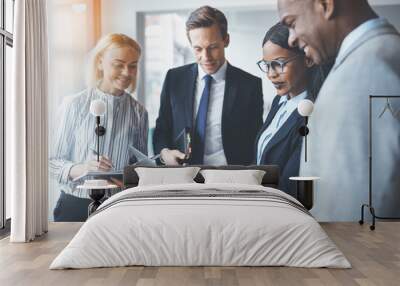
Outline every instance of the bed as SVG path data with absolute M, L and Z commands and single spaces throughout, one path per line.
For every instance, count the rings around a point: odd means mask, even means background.
M 112 267 L 136 265 L 153 266 L 272 266 L 350 268 L 350 264 L 343 254 L 331 240 L 310 213 L 295 199 L 277 189 L 279 174 L 277 166 L 258 166 L 254 167 L 228 166 L 218 168 L 231 170 L 254 169 L 266 170 L 261 185 L 253 185 L 233 183 L 206 183 L 199 173 L 195 178 L 195 182 L 189 183 L 143 186 L 138 186 L 139 179 L 135 167 L 127 167 L 124 172 L 124 182 L 127 189 L 107 199 L 84 224 L 72 240 L 50 265 L 50 269 Z M 201 166 L 202 169 L 212 169 L 217 167 Z

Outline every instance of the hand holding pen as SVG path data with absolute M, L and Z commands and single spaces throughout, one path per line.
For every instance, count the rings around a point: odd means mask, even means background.
M 103 171 L 108 171 L 114 168 L 114 166 L 110 158 L 104 155 L 105 156 L 101 155 L 99 157 L 99 162 L 95 161 L 97 164 L 97 169 Z M 95 149 L 91 148 L 90 149 L 95 156 L 99 155 Z
M 95 160 L 97 159 L 92 159 L 85 162 L 76 164 L 72 166 L 69 173 L 69 178 L 74 179 L 90 171 L 102 171 L 106 172 L 112 170 L 114 167 L 112 161 L 106 156 L 101 155 L 103 156 L 99 156 L 99 161 Z M 90 149 L 93 154 L 97 155 L 96 151 L 92 149 Z

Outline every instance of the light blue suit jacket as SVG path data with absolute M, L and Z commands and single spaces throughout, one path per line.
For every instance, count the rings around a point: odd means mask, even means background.
M 312 212 L 319 221 L 352 221 L 359 220 L 361 203 L 368 203 L 368 166 L 369 152 L 368 145 L 369 95 L 400 95 L 400 35 L 390 23 L 384 22 L 368 32 L 358 41 L 351 46 L 336 62 L 321 90 L 315 104 L 315 109 L 309 121 L 310 130 L 308 151 L 309 159 L 307 163 L 301 161 L 300 174 L 320 176 L 321 180 L 315 182 L 315 200 Z M 373 103 L 373 137 L 373 202 L 378 216 L 400 216 L 400 121 L 387 112 L 380 118 L 378 116 L 384 108 L 386 99 L 376 99 Z M 400 100 L 392 100 L 394 109 L 399 110 Z

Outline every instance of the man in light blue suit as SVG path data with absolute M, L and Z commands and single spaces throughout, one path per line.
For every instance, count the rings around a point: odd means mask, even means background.
M 321 180 L 315 183 L 315 199 L 313 213 L 317 219 L 324 221 L 352 221 L 360 219 L 360 204 L 368 202 L 368 168 L 369 152 L 368 145 L 369 95 L 400 95 L 400 36 L 394 27 L 375 13 L 366 0 L 278 0 L 281 21 L 290 28 L 289 44 L 304 49 L 306 55 L 318 64 L 334 60 L 335 64 L 321 89 L 315 105 L 315 109 L 310 119 L 309 154 L 308 163 L 302 162 L 300 169 L 300 174 L 320 176 Z M 400 120 L 393 116 L 400 106 L 397 99 L 392 101 L 393 114 L 388 111 L 379 117 L 387 101 L 383 98 L 374 100 L 372 112 L 373 122 L 373 197 L 377 215 L 382 216 L 400 216 Z

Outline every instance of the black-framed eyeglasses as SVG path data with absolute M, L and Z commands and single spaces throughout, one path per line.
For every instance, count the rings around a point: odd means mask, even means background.
M 257 64 L 261 71 L 268 74 L 272 67 L 272 70 L 279 74 L 284 73 L 284 71 L 286 64 L 296 59 L 302 55 L 297 55 L 284 60 L 275 60 L 269 61 L 261 60 L 257 62 Z

